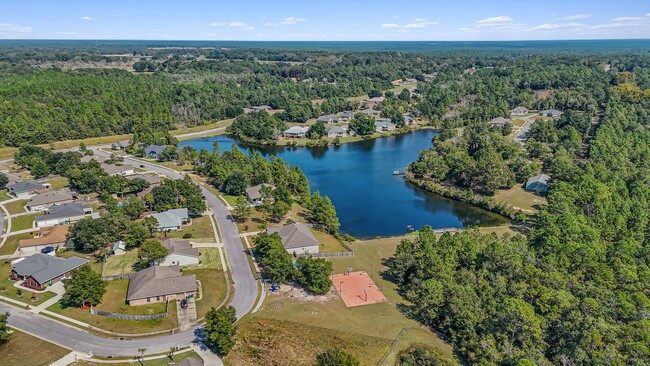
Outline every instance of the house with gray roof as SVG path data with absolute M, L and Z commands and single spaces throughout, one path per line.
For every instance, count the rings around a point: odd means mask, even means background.
M 68 204 L 73 202 L 73 197 L 69 189 L 59 189 L 61 190 L 52 191 L 41 193 L 35 196 L 26 204 L 26 208 L 30 211 L 43 211 L 55 205 Z
M 12 263 L 11 279 L 18 281 L 23 281 L 20 285 L 41 291 L 46 289 L 46 287 L 63 279 L 67 279 L 71 277 L 71 271 L 72 271 L 88 263 L 87 259 L 76 257 L 71 257 L 66 259 L 41 253 L 37 253 L 30 256 L 21 258 L 13 261 Z
M 355 113 L 352 111 L 346 111 L 342 113 L 340 118 L 343 122 L 344 121 L 350 120 L 355 118 Z
M 359 112 L 366 115 L 375 116 L 379 116 L 381 113 L 381 111 L 373 109 L 367 108 L 362 110 Z
M 8 184 L 14 184 L 14 183 L 22 181 L 22 177 L 19 174 L 10 172 L 9 173 L 5 173 L 8 179 Z
M 48 183 L 43 183 L 36 181 L 26 181 L 24 182 L 17 182 L 13 184 L 7 185 L 8 193 L 18 198 L 24 198 L 34 194 L 42 193 L 52 186 Z
M 181 273 L 179 266 L 153 266 L 137 272 L 131 275 L 128 286 L 126 299 L 129 305 L 133 306 L 186 299 L 189 295 L 194 295 L 197 289 L 196 277 L 194 274 L 185 276 Z
M 341 127 L 339 126 L 327 126 L 325 130 L 326 134 L 328 138 L 342 138 L 347 136 L 347 131 Z
M 256 185 L 245 189 L 245 192 L 248 199 L 253 205 L 259 205 L 263 203 L 262 200 L 262 188 L 265 187 L 271 187 L 271 189 L 275 189 L 275 187 L 269 184 L 264 183 L 262 184 Z
M 267 229 L 268 234 L 277 233 L 280 237 L 284 248 L 291 254 L 298 256 L 319 253 L 319 248 L 320 244 L 311 231 L 305 224 L 298 223 Z
M 393 131 L 396 129 L 396 125 L 388 120 L 382 119 L 383 120 L 379 120 L 375 121 L 374 125 L 375 125 L 376 132 L 380 133 L 384 132 Z
M 161 241 L 161 244 L 167 249 L 168 253 L 164 260 L 160 264 L 160 266 L 169 266 L 176 265 L 180 266 L 199 265 L 199 252 L 198 248 L 194 248 L 189 240 L 179 240 L 171 238 L 166 239 Z
M 111 248 L 112 252 L 113 255 L 118 256 L 122 255 L 126 253 L 126 244 L 123 240 L 119 240 L 115 242 Z
M 129 147 L 130 143 L 130 140 L 128 139 L 124 140 L 121 140 L 116 142 L 111 145 L 111 149 L 114 150 L 125 150 Z
M 147 146 L 144 151 L 146 156 L 150 158 L 157 159 L 162 153 L 165 149 L 168 146 L 162 145 L 156 145 L 152 144 L 152 145 Z
M 320 122 L 327 124 L 330 123 L 335 123 L 339 121 L 340 119 L 340 118 L 333 115 L 325 115 L 318 118 L 317 121 Z
M 126 177 L 126 178 L 130 180 L 137 179 L 141 179 L 146 181 L 151 186 L 155 186 L 160 184 L 161 182 L 160 176 L 151 174 L 133 174 L 135 175 L 130 175 Z
M 35 227 L 49 227 L 51 226 L 68 224 L 77 222 L 89 215 L 94 218 L 98 218 L 99 217 L 98 213 L 93 213 L 92 206 L 86 206 L 80 203 L 71 203 L 52 206 L 47 209 L 47 214 L 35 217 Z
M 408 126 L 411 125 L 415 124 L 415 120 L 411 115 L 407 114 L 403 114 L 402 116 L 404 123 L 404 125 Z
M 104 171 L 110 176 L 123 176 L 121 177 L 133 175 L 135 174 L 135 169 L 132 165 L 126 164 L 118 165 L 108 164 L 102 163 L 101 166 Z
M 80 160 L 83 163 L 87 163 L 91 161 L 96 161 L 100 163 L 102 163 L 109 159 L 100 156 L 94 155 L 85 155 L 81 157 Z
M 548 184 L 551 178 L 545 174 L 540 174 L 535 176 L 528 179 L 525 185 L 525 190 L 532 191 L 538 193 L 543 193 L 548 192 Z
M 560 118 L 563 113 L 564 112 L 554 109 L 549 109 L 545 110 L 542 110 L 538 112 L 539 116 L 551 117 L 556 119 Z
M 309 128 L 308 126 L 293 126 L 283 132 L 283 136 L 289 138 L 304 138 Z
M 512 120 L 507 118 L 501 117 L 496 117 L 489 121 L 488 123 L 490 126 L 491 127 L 500 127 L 506 125 L 504 124 L 512 123 Z
M 189 222 L 189 214 L 187 208 L 180 208 L 176 209 L 173 209 L 162 212 L 155 213 L 145 216 L 148 217 L 152 217 L 156 219 L 158 223 L 157 230 L 162 232 L 169 231 L 175 231 L 180 230 L 183 225 Z
M 512 115 L 524 115 L 530 112 L 529 111 L 527 108 L 526 108 L 522 106 L 517 106 L 510 111 Z

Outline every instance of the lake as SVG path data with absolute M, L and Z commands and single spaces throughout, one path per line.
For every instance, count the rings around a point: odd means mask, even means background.
M 230 150 L 233 144 L 244 150 L 254 149 L 266 156 L 273 154 L 280 157 L 290 164 L 299 166 L 308 179 L 312 190 L 330 197 L 337 210 L 341 224 L 340 232 L 363 238 L 392 236 L 405 234 L 407 225 L 412 225 L 417 229 L 427 224 L 435 228 L 463 228 L 469 226 L 489 226 L 504 223 L 503 217 L 471 205 L 451 200 L 424 191 L 405 182 L 403 176 L 392 175 L 397 165 L 401 171 L 411 162 L 417 160 L 419 151 L 431 147 L 431 140 L 437 132 L 431 130 L 419 130 L 411 133 L 345 144 L 336 147 L 322 148 L 257 146 L 244 143 L 224 135 L 184 141 L 179 146 L 191 145 L 198 150 L 205 149 L 212 151 L 213 142 L 218 142 L 221 151 Z

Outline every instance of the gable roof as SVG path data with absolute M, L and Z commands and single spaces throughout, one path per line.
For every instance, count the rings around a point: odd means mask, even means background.
M 368 108 L 366 109 L 361 110 L 361 113 L 369 115 L 377 114 L 381 113 L 380 111 Z
M 46 186 L 39 182 L 35 181 L 27 181 L 23 182 L 18 182 L 7 186 L 7 190 L 8 189 L 12 192 L 17 194 L 20 193 L 28 192 L 41 189 L 46 188 Z
M 144 180 L 151 185 L 158 184 L 162 183 L 161 182 L 161 178 L 157 175 L 147 174 L 136 174 L 125 177 L 130 180 L 137 179 L 142 179 Z
M 149 154 L 154 153 L 157 155 L 162 153 L 166 147 L 165 145 L 157 145 L 151 144 L 145 148 L 145 154 L 147 155 L 151 155 Z
M 153 266 L 134 273 L 130 278 L 127 293 L 127 301 L 138 299 L 182 293 L 195 292 L 197 287 L 195 274 L 183 276 L 178 266 Z
M 262 187 L 268 186 L 272 188 L 272 189 L 276 188 L 271 185 L 266 183 L 265 183 L 254 186 L 245 189 L 245 191 L 250 200 L 262 199 L 261 191 Z
M 189 240 L 177 240 L 172 238 L 168 238 L 160 242 L 168 250 L 168 254 L 177 254 L 186 256 L 199 257 L 199 252 L 198 248 L 193 248 Z
M 528 109 L 522 106 L 517 106 L 510 111 L 513 113 L 525 113 L 529 110 Z
M 346 111 L 342 113 L 341 118 L 353 118 L 355 117 L 355 113 L 352 111 Z
M 39 194 L 33 197 L 26 205 L 29 206 L 36 206 L 57 203 L 57 202 L 68 201 L 73 199 L 72 195 L 68 189 L 55 190 L 57 191 L 46 192 Z
M 344 133 L 346 132 L 342 127 L 338 126 L 327 126 L 325 130 L 327 134 L 332 133 Z
M 543 110 L 539 112 L 540 114 L 547 115 L 551 114 L 552 115 L 559 115 L 563 114 L 563 112 L 555 109 L 546 109 L 548 110 Z
M 540 183 L 546 185 L 548 185 L 550 178 L 551 177 L 545 174 L 540 174 L 535 176 L 528 179 L 526 183 L 526 187 L 534 183 Z
M 391 122 L 387 120 L 378 120 L 374 122 L 375 127 L 396 127 L 396 125 Z
M 130 140 L 128 139 L 124 139 L 126 140 L 121 140 L 116 142 L 112 144 L 112 146 L 116 146 L 124 148 L 128 147 L 129 145 Z
M 72 203 L 70 204 L 65 204 L 61 205 L 53 206 L 48 209 L 48 214 L 36 217 L 35 220 L 36 222 L 45 221 L 50 219 L 72 217 L 78 216 L 85 215 L 85 209 L 82 203 Z
M 306 127 L 298 126 L 293 126 L 283 132 L 285 133 L 294 134 L 298 134 L 305 133 L 308 131 L 309 127 L 305 126 Z
M 126 250 L 126 243 L 120 239 L 113 244 L 112 248 L 114 252 L 117 250 Z
M 104 162 L 105 161 L 109 159 L 100 156 L 92 155 L 85 155 L 81 157 L 80 160 L 83 163 L 87 163 L 94 160 L 100 163 Z
M 65 259 L 40 253 L 36 253 L 13 264 L 13 269 L 19 276 L 32 276 L 38 283 L 42 284 L 47 282 L 77 268 L 89 262 L 87 259 L 76 257 L 72 257 Z
M 280 227 L 270 228 L 266 231 L 272 234 L 273 233 L 278 233 L 282 241 L 283 246 L 287 249 L 297 248 L 301 247 L 319 245 L 318 241 L 306 225 L 301 223 L 295 223 L 293 224 L 287 225 Z
M 110 175 L 128 172 L 129 171 L 134 171 L 134 167 L 128 164 L 119 165 L 107 164 L 102 163 L 101 166 L 104 171 L 108 174 Z
M 173 209 L 162 212 L 147 215 L 155 218 L 158 222 L 158 227 L 160 228 L 181 226 L 183 222 L 189 218 L 188 209 L 186 208 L 179 208 L 177 209 Z
M 69 225 L 58 225 L 53 227 L 41 228 L 39 232 L 39 236 L 34 238 L 19 240 L 19 247 L 27 247 L 52 244 L 63 243 L 67 241 L 67 235 L 69 231 L 70 227 Z
M 509 119 L 502 117 L 496 117 L 489 121 L 489 124 L 496 125 L 502 125 L 513 122 Z

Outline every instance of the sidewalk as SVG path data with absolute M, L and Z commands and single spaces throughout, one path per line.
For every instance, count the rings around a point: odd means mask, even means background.
M 36 314 L 37 314 L 51 306 L 57 303 L 61 298 L 65 292 L 65 290 L 62 282 L 58 282 L 53 285 L 48 287 L 48 289 L 56 294 L 54 297 L 44 302 L 37 306 L 29 310 Z

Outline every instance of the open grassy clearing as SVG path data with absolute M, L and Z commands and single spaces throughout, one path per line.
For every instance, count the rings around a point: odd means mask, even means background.
M 34 227 L 34 221 L 36 217 L 43 215 L 43 212 L 39 212 L 34 214 L 24 215 L 11 218 L 12 223 L 11 228 L 12 232 L 23 230 L 30 229 Z
M 69 182 L 68 178 L 60 176 L 58 177 L 54 177 L 50 179 L 46 180 L 46 182 L 51 184 L 51 190 L 57 190 L 68 186 Z
M 6 297 L 34 306 L 38 305 L 47 300 L 55 296 L 55 293 L 48 291 L 42 293 L 38 293 L 35 295 L 39 300 L 32 302 L 31 299 L 33 293 L 27 290 L 22 290 L 22 297 L 18 296 L 17 290 L 19 290 L 13 286 L 17 282 L 10 279 L 11 269 L 12 269 L 11 264 L 7 261 L 3 261 L 0 265 L 0 289 L 7 289 L 3 292 L 0 291 L 0 296 Z
M 102 276 L 111 276 L 125 274 L 134 272 L 133 267 L 138 259 L 138 252 L 137 248 L 132 250 L 127 251 L 122 255 L 111 255 L 104 264 Z
M 210 269 L 194 269 L 188 268 L 183 270 L 184 275 L 188 275 L 195 274 L 198 281 L 200 281 L 203 289 L 203 299 L 196 301 L 196 307 L 198 318 L 202 317 L 213 307 L 218 307 L 225 298 L 226 294 L 226 280 L 222 270 Z
M 188 164 L 184 164 L 180 165 L 178 163 L 169 161 L 163 162 L 155 161 L 155 164 L 164 166 L 173 170 L 180 172 L 191 171 L 193 170 L 193 166 Z
M 46 366 L 68 354 L 70 350 L 56 345 L 14 329 L 8 341 L 0 344 L 0 364 L 4 366 L 22 366 L 26 365 L 35 366 Z
M 32 233 L 27 233 L 9 236 L 4 244 L 0 248 L 0 255 L 9 255 L 14 253 L 17 249 L 19 245 L 19 241 L 25 239 L 33 238 L 37 233 L 36 231 Z
M 163 358 L 149 361 L 144 361 L 144 366 L 166 366 L 170 365 L 170 359 L 166 357 Z M 192 351 L 174 355 L 173 361 L 178 362 L 186 358 L 192 357 L 201 358 L 195 352 Z M 71 366 L 90 366 L 105 365 L 105 363 L 93 362 L 90 360 L 85 361 L 81 361 L 75 362 Z M 134 361 L 132 362 L 126 361 L 122 363 L 110 363 L 111 366 L 141 366 L 140 362 Z
M 409 328 L 403 335 L 395 346 L 387 356 L 386 360 L 384 361 L 384 365 L 395 365 L 400 352 L 406 350 L 412 345 L 420 343 L 439 349 L 445 349 L 448 345 L 435 334 L 425 329 L 419 328 Z M 460 364 L 463 362 L 456 358 L 455 358 L 453 353 L 441 354 L 442 359 L 453 364 Z
M 182 227 L 181 230 L 177 231 L 168 232 L 167 237 L 182 239 L 187 233 L 192 235 L 186 239 L 197 242 L 215 242 L 214 233 L 210 219 L 208 216 L 201 216 L 203 217 L 193 218 L 191 225 Z M 165 233 L 156 233 L 160 237 L 165 237 Z
M 537 212 L 538 210 L 537 206 L 546 204 L 547 202 L 545 197 L 539 196 L 531 192 L 524 190 L 522 186 L 517 185 L 512 188 L 507 190 L 498 190 L 494 197 L 496 201 L 503 202 L 527 212 Z
M 25 205 L 29 200 L 25 199 L 20 199 L 22 200 L 18 200 L 7 203 L 4 205 L 10 215 L 26 212 Z

